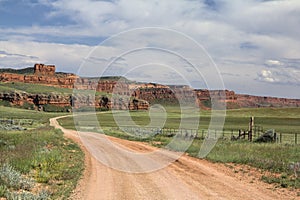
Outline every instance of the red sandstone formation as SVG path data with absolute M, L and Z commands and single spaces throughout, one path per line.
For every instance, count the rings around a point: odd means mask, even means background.
M 8 73 L 0 73 L 0 82 L 19 82 L 37 84 L 41 84 L 65 88 L 75 88 L 79 90 L 95 90 L 101 92 L 111 93 L 122 96 L 121 98 L 113 99 L 109 99 L 106 97 L 98 97 L 94 100 L 86 96 L 77 96 L 72 98 L 69 96 L 57 96 L 53 95 L 47 96 L 39 94 L 35 95 L 14 93 L 8 94 L 1 94 L 0 99 L 8 101 L 15 105 L 21 105 L 25 101 L 38 105 L 43 105 L 48 104 L 62 106 L 69 106 L 73 103 L 75 107 L 86 106 L 94 106 L 98 108 L 138 109 L 148 109 L 150 103 L 194 103 L 205 109 L 209 108 L 212 103 L 214 105 L 227 103 L 227 108 L 256 107 L 300 107 L 300 100 L 292 99 L 246 95 L 237 94 L 233 91 L 225 90 L 207 90 L 193 89 L 187 86 L 169 86 L 152 83 L 140 83 L 130 82 L 126 79 L 112 80 L 93 79 L 87 78 L 81 78 L 73 74 L 59 73 L 55 73 L 55 65 L 34 64 L 34 74 L 29 75 Z M 131 97 L 132 100 L 128 102 L 123 99 Z
M 300 99 L 289 99 L 285 98 L 269 97 L 258 96 L 248 95 L 237 94 L 236 95 L 234 91 L 224 90 L 226 91 L 219 90 L 221 91 L 215 90 L 216 91 L 200 90 L 195 90 L 197 91 L 198 101 L 210 101 L 213 96 L 216 100 L 220 99 L 220 101 L 224 101 L 227 105 L 227 108 L 231 109 L 232 108 L 249 108 L 270 107 L 299 107 L 300 105 Z
M 26 103 L 26 105 L 33 105 L 37 109 L 42 109 L 46 105 L 50 105 L 58 107 L 67 107 L 71 108 L 72 105 L 75 108 L 89 107 L 98 108 L 108 109 L 127 110 L 147 110 L 149 107 L 149 103 L 143 100 L 133 99 L 126 100 L 125 98 L 116 98 L 112 99 L 104 96 L 98 97 L 100 96 L 95 97 L 91 95 L 76 95 L 70 96 L 72 95 L 52 94 L 30 94 L 23 92 L 24 93 L 14 92 L 7 93 L 0 93 L 0 100 L 9 102 L 12 105 L 22 106 Z
M 55 74 L 55 66 L 53 65 L 36 64 L 35 64 L 34 67 L 34 75 L 39 76 L 54 76 Z
M 3 82 L 19 82 L 26 83 L 41 84 L 51 86 L 67 88 L 73 88 L 73 86 L 78 76 L 77 76 L 73 74 L 56 74 L 55 71 L 55 66 L 51 65 L 35 64 L 34 69 L 34 74 L 26 75 L 22 74 L 4 73 L 0 73 L 0 81 Z

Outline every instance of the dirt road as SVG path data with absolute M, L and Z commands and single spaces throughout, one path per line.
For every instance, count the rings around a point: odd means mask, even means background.
M 107 199 L 176 199 L 180 200 L 187 199 L 232 199 L 244 200 L 251 199 L 261 200 L 288 199 L 297 199 L 295 192 L 290 192 L 286 190 L 273 190 L 271 186 L 251 177 L 238 176 L 227 167 L 222 164 L 216 164 L 184 155 L 177 159 L 178 154 L 172 152 L 164 151 L 157 153 L 158 149 L 143 143 L 124 140 L 106 136 L 102 134 L 89 132 L 79 132 L 62 128 L 56 120 L 58 118 L 54 118 L 49 121 L 51 125 L 62 130 L 66 136 L 78 142 L 82 147 L 86 154 L 86 169 L 83 177 L 75 191 L 71 199 L 82 199 L 86 200 Z M 161 169 L 151 170 L 160 167 L 171 160 L 175 159 L 177 160 Z M 135 155 L 146 155 L 147 159 L 142 158 Z M 149 168 L 146 167 L 150 164 Z

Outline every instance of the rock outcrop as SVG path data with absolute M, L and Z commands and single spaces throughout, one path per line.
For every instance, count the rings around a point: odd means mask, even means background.
M 0 99 L 8 101 L 15 105 L 21 105 L 23 100 L 36 105 L 44 105 L 48 104 L 53 105 L 64 106 L 77 105 L 74 107 L 87 106 L 92 106 L 109 108 L 130 109 L 148 109 L 149 104 L 160 103 L 176 104 L 181 103 L 193 103 L 200 106 L 203 109 L 208 109 L 213 105 L 226 105 L 229 109 L 236 108 L 281 107 L 300 107 L 300 99 L 293 99 L 247 95 L 237 94 L 233 91 L 227 90 L 216 90 L 194 89 L 187 86 L 169 86 L 153 83 L 139 83 L 130 81 L 119 77 L 109 78 L 85 78 L 79 77 L 74 74 L 60 73 L 55 73 L 55 65 L 34 64 L 34 74 L 0 73 L 0 82 L 18 82 L 36 84 L 41 84 L 51 86 L 82 90 L 93 90 L 99 92 L 119 95 L 117 99 L 102 97 L 98 97 L 93 100 L 89 96 L 62 97 L 62 96 L 35 94 L 39 97 L 29 94 L 24 95 L 19 93 L 5 94 L 0 94 Z M 126 98 L 132 99 L 129 102 Z
M 39 76 L 55 76 L 55 66 L 53 65 L 36 64 L 35 64 L 34 67 L 34 75 Z
M 74 84 L 79 77 L 74 74 L 68 73 L 55 73 L 55 66 L 51 65 L 35 64 L 34 67 L 34 74 L 24 74 L 4 73 L 0 73 L 0 81 L 3 82 L 20 82 L 24 83 L 41 84 L 51 86 L 66 88 L 73 88 Z
M 82 94 L 72 95 L 65 95 L 52 93 L 46 94 L 31 94 L 23 92 L 22 93 L 18 92 L 10 92 L 8 93 L 0 93 L 0 100 L 8 102 L 13 106 L 13 105 L 22 107 L 26 106 L 34 109 L 45 110 L 45 106 L 52 106 L 55 111 L 59 110 L 70 111 L 71 107 L 76 109 L 83 108 L 89 108 L 104 109 L 111 110 L 109 109 L 126 110 L 146 110 L 149 108 L 149 104 L 147 101 L 136 99 L 128 99 L 119 97 L 117 98 L 110 98 L 106 96 L 96 96 Z M 66 109 L 56 109 L 60 107 Z
M 215 90 L 211 91 L 207 90 L 197 90 L 196 89 L 198 102 L 208 102 L 212 101 L 212 96 L 217 102 L 219 98 L 220 103 L 225 102 L 228 109 L 237 108 L 250 108 L 271 107 L 300 107 L 300 99 L 295 99 L 281 98 L 273 97 L 259 96 L 249 95 L 237 94 L 233 91 L 227 90 Z

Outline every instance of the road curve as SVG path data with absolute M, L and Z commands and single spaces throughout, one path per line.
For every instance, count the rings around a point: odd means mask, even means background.
M 257 199 L 255 200 L 294 199 L 298 198 L 292 193 L 282 193 L 268 189 L 269 185 L 261 182 L 250 182 L 246 179 L 237 178 L 224 170 L 219 170 L 225 166 L 218 164 L 214 164 L 204 160 L 194 158 L 184 155 L 172 162 L 164 168 L 148 172 L 130 173 L 134 170 L 145 167 L 133 157 L 115 150 L 115 146 L 125 149 L 129 152 L 139 154 L 150 154 L 158 149 L 140 142 L 129 141 L 103 135 L 103 134 L 88 132 L 79 132 L 62 128 L 57 121 L 60 117 L 50 119 L 50 125 L 62 130 L 66 137 L 70 138 L 80 144 L 86 155 L 86 168 L 83 178 L 74 192 L 72 199 L 82 199 L 86 200 L 109 199 L 176 199 L 180 200 L 187 199 L 213 199 L 248 200 Z M 160 163 L 165 163 L 165 161 L 178 155 L 174 152 L 162 151 L 162 158 L 154 157 L 150 157 Z M 114 169 L 117 162 L 121 165 L 120 169 Z M 100 163 L 105 157 L 106 161 Z M 109 145 L 108 140 L 114 145 Z M 119 170 L 128 168 L 130 170 Z

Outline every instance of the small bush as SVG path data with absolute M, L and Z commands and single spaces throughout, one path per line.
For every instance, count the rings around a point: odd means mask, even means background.
M 7 192 L 7 187 L 4 185 L 0 185 L 0 198 L 2 197 L 6 197 L 5 196 Z
M 5 185 L 14 189 L 20 189 L 29 190 L 34 187 L 34 181 L 33 181 L 30 179 L 22 177 L 22 175 L 17 171 L 13 169 L 14 168 L 7 164 L 4 164 L 0 169 L 0 181 Z
M 25 109 L 34 110 L 35 109 L 35 105 L 31 103 L 25 102 L 24 103 L 21 107 L 21 108 Z
M 64 107 L 60 106 L 57 106 L 49 104 L 45 104 L 44 106 L 43 104 L 43 111 L 48 112 L 68 112 L 71 108 L 71 106 L 62 106 Z
M 40 193 L 36 194 L 34 194 L 30 192 L 23 191 L 21 192 L 8 192 L 6 196 L 7 199 L 10 200 L 46 200 L 50 199 L 50 195 L 45 191 L 41 191 Z
M 11 105 L 9 101 L 0 100 L 0 106 L 11 107 Z

